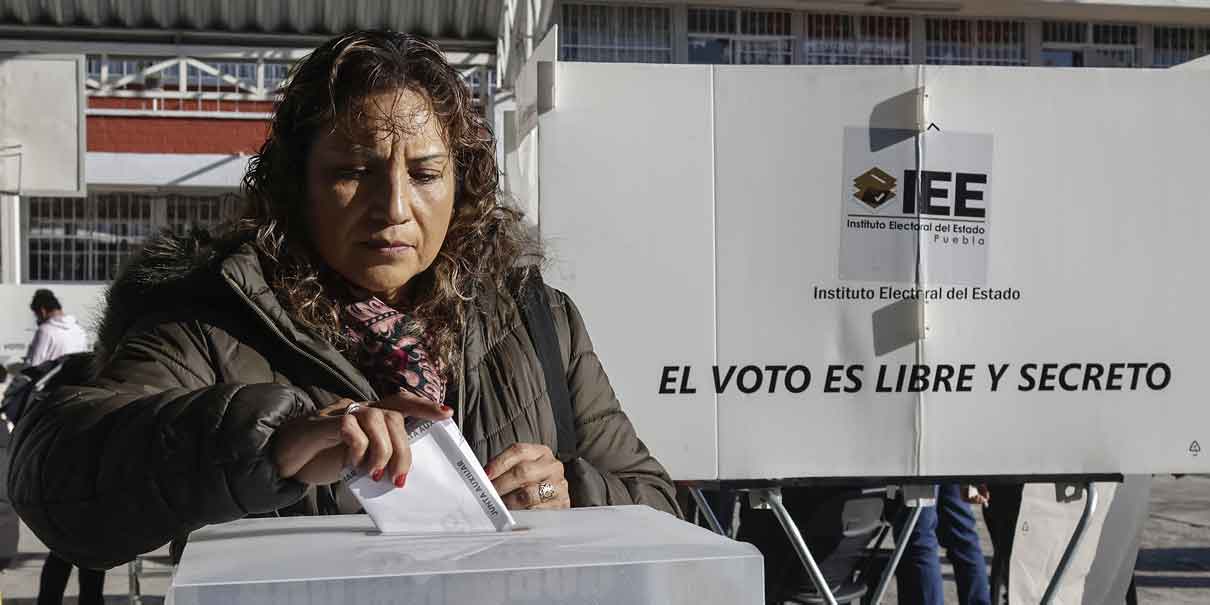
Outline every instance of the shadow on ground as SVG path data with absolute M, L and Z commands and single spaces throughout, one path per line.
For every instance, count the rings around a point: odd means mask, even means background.
M 128 596 L 122 595 L 107 595 L 105 598 L 105 605 L 129 605 L 130 601 Z M 6 598 L 3 602 L 7 605 L 36 605 L 37 598 Z M 164 598 L 160 596 L 142 596 L 142 603 L 145 605 L 164 605 Z M 77 597 L 63 597 L 62 605 L 78 605 Z
M 1210 547 L 1183 547 L 1181 548 L 1156 548 L 1140 550 L 1136 564 L 1136 571 L 1145 572 L 1199 572 L 1210 571 Z
M 1199 577 L 1179 576 L 1141 575 L 1135 575 L 1136 586 L 1140 588 L 1196 589 L 1210 589 L 1210 578 Z

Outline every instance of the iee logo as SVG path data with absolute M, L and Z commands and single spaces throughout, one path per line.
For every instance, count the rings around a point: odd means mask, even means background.
M 903 214 L 919 214 L 925 215 L 973 218 L 985 218 L 987 209 L 981 204 L 972 207 L 971 202 L 983 202 L 984 189 L 972 189 L 972 186 L 986 186 L 988 175 L 979 173 L 927 171 L 905 170 L 904 175 L 903 200 Z M 953 204 L 948 206 L 945 202 L 950 199 L 950 188 L 943 186 L 953 182 Z M 917 192 L 918 188 L 922 199 L 917 203 Z
M 979 203 L 983 201 L 987 179 L 987 174 L 962 172 L 922 171 L 909 169 L 904 171 L 902 181 L 902 214 L 912 215 L 949 216 L 965 218 L 986 218 L 986 207 Z M 854 179 L 855 192 L 853 197 L 875 210 L 896 196 L 897 180 L 879 168 L 874 167 Z M 950 197 L 952 183 L 952 204 L 948 203 Z

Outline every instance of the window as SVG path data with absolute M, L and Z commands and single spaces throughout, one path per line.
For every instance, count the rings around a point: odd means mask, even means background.
M 292 66 L 288 63 L 276 63 L 264 62 L 264 85 L 267 93 L 272 94 L 287 82 L 290 70 Z
M 1025 26 L 1024 22 L 930 18 L 926 20 L 926 64 L 1006 65 L 1024 65 L 1028 63 L 1025 42 Z
M 463 79 L 477 103 L 481 95 L 485 95 L 490 98 L 497 91 L 496 69 L 490 66 L 473 69 L 463 74 Z M 482 88 L 486 85 L 486 89 Z
M 217 195 L 151 194 L 125 192 L 92 192 L 85 198 L 37 197 L 25 198 L 23 212 L 26 222 L 25 280 L 31 282 L 102 282 L 114 279 L 123 262 L 139 249 L 148 238 L 166 229 L 182 234 L 192 226 L 215 227 L 235 214 L 235 199 Z
M 1138 27 L 1133 25 L 1097 24 L 1066 22 L 1044 22 L 1042 30 L 1042 65 L 1060 67 L 1133 67 L 1137 65 Z
M 673 59 L 670 9 L 663 7 L 649 7 L 581 4 L 563 4 L 560 34 L 560 59 L 570 61 L 656 63 L 671 63 Z
M 193 64 L 187 65 L 187 89 L 194 91 L 244 92 L 255 90 L 257 78 L 257 64 L 253 62 L 207 62 L 208 66 L 217 70 L 219 74 L 213 74 L 201 69 Z M 223 76 L 228 76 L 235 79 L 239 84 L 234 84 L 226 80 Z
M 911 62 L 911 21 L 909 17 L 808 14 L 803 44 L 803 62 L 807 64 L 907 64 Z
M 1154 50 L 1153 67 L 1168 67 L 1187 62 L 1202 56 L 1210 54 L 1210 28 L 1202 29 L 1175 27 L 1156 27 L 1154 31 Z
M 99 83 L 113 83 L 128 75 L 134 75 L 133 80 L 117 89 L 137 91 L 178 91 L 180 82 L 180 63 L 173 57 L 126 57 L 95 55 L 88 55 L 86 59 L 87 77 Z M 198 92 L 230 92 L 251 93 L 256 90 L 258 64 L 254 61 L 212 61 L 204 58 L 198 60 L 218 70 L 219 76 L 192 65 L 186 67 L 186 90 Z M 271 95 L 287 80 L 292 64 L 284 61 L 265 61 L 264 66 L 264 82 L 267 94 Z M 142 75 L 142 70 L 167 61 L 173 61 L 154 72 Z M 239 87 L 224 80 L 221 76 L 230 76 L 239 82 Z M 101 81 L 103 63 L 108 68 L 107 80 Z
M 238 198 L 233 196 L 169 194 L 163 197 L 165 209 L 165 223 L 158 226 L 158 230 L 168 229 L 179 235 L 184 235 L 194 228 L 213 229 L 233 218 L 238 211 Z
M 106 82 L 112 84 L 128 76 L 133 76 L 130 82 L 115 88 L 119 90 L 136 90 L 157 89 L 162 87 L 165 74 L 161 72 L 141 76 L 142 71 L 154 65 L 157 61 L 146 58 L 133 58 L 109 57 L 103 62 L 108 70 Z M 95 66 L 89 66 L 90 76 L 95 69 L 95 78 L 100 82 L 102 61 L 97 60 Z
M 794 38 L 791 25 L 791 14 L 787 12 L 736 9 L 700 8 L 690 8 L 688 12 L 689 63 L 787 65 L 793 63 L 793 52 Z
M 99 82 L 101 78 L 101 60 L 99 56 L 93 55 L 87 55 L 86 60 L 86 77 Z

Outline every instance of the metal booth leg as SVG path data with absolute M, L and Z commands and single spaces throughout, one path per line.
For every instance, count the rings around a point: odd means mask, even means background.
M 1048 585 L 1040 605 L 1049 605 L 1052 601 L 1077 549 L 1081 543 L 1088 528 L 1088 523 L 1096 510 L 1098 498 L 1095 486 L 1091 481 L 1081 486 L 1069 484 L 1056 484 L 1056 496 L 1059 502 L 1071 502 L 1079 499 L 1081 488 L 1086 494 L 1083 511 L 1070 540 Z M 1075 492 L 1071 495 L 1067 494 L 1068 488 L 1074 488 Z
M 917 524 L 924 508 L 935 505 L 936 486 L 907 486 L 903 487 L 905 505 L 912 509 L 906 525 L 900 533 L 895 545 L 891 560 L 884 570 L 870 604 L 878 605 L 884 597 L 889 588 L 889 584 L 895 573 L 909 542 L 909 538 Z
M 137 557 L 128 563 L 127 567 L 128 571 L 129 589 L 129 601 L 130 605 L 142 605 L 142 599 L 140 581 L 139 577 L 142 571 L 142 560 Z
M 753 495 L 763 504 L 767 504 L 774 513 L 806 569 L 813 584 L 827 605 L 837 605 L 835 598 L 797 526 L 783 504 L 780 488 L 767 488 L 753 491 Z
M 721 524 L 713 510 L 705 499 L 701 489 L 694 487 L 689 489 L 690 493 L 694 500 L 699 511 L 706 519 L 707 523 L 712 531 L 721 535 L 726 536 Z
M 741 522 L 741 505 L 742 493 L 736 489 L 733 496 L 731 524 L 729 528 L 729 537 L 733 540 L 737 540 Z

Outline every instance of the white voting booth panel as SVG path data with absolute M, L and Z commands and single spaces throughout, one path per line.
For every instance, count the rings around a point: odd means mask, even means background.
M 661 462 L 678 471 L 677 478 L 711 478 L 717 475 L 715 395 L 707 389 L 673 398 L 654 399 L 659 375 L 651 370 L 671 363 L 691 363 L 705 369 L 714 363 L 715 340 L 714 289 L 712 206 L 712 149 L 710 128 L 712 86 L 709 69 L 659 65 L 584 65 L 585 69 L 570 69 L 559 63 L 557 81 L 560 92 L 555 110 L 540 117 L 542 170 L 540 228 L 556 264 L 545 278 L 569 291 L 588 321 L 590 334 L 626 410 L 640 428 L 642 440 L 656 445 Z
M 206 528 L 193 534 L 173 578 L 168 600 L 175 605 L 295 605 L 305 603 L 511 604 L 692 605 L 757 605 L 764 602 L 762 558 L 753 546 L 727 539 L 644 506 L 515 512 L 521 529 L 506 533 L 412 537 L 377 535 L 369 518 L 363 515 L 245 520 Z
M 947 129 L 995 134 L 994 203 L 988 227 L 993 241 L 987 272 L 989 285 L 1018 288 L 1022 299 L 1005 303 L 979 304 L 943 301 L 930 305 L 924 355 L 935 360 L 965 360 L 976 364 L 1046 362 L 1165 362 L 1172 367 L 1172 382 L 1163 390 L 1022 393 L 1016 388 L 980 393 L 975 401 L 963 394 L 930 394 L 923 398 L 921 472 L 934 475 L 957 474 L 971 468 L 1002 474 L 1037 467 L 1053 473 L 1111 472 L 1144 473 L 1210 469 L 1210 460 L 1189 447 L 1210 441 L 1210 406 L 1206 405 L 1203 367 L 1210 335 L 1203 264 L 1210 247 L 1204 232 L 1210 223 L 1210 197 L 1199 187 L 1210 164 L 1210 76 L 1195 72 L 1090 70 L 925 70 L 930 117 Z M 1031 91 L 1047 91 L 1044 97 L 1031 100 Z M 960 460 L 946 450 L 962 452 Z
M 82 196 L 85 192 L 84 161 L 85 156 L 84 97 L 84 55 L 0 55 L 0 194 Z
M 868 123 L 873 105 L 915 88 L 916 68 L 901 67 L 884 70 L 818 70 L 783 72 L 777 69 L 714 69 L 715 175 L 714 199 L 718 366 L 803 365 L 812 371 L 812 384 L 823 380 L 827 364 L 874 358 L 871 314 L 882 305 L 876 302 L 810 301 L 811 286 L 836 282 L 839 239 L 836 197 L 840 186 L 842 130 L 833 125 Z M 886 476 L 913 475 L 915 397 L 904 392 L 873 398 L 861 392 L 818 397 L 814 384 L 801 394 L 790 394 L 783 381 L 773 395 L 766 384 L 750 395 L 739 391 L 739 370 L 719 400 L 719 477 L 861 476 L 872 472 Z M 911 363 L 916 351 L 906 346 L 883 357 L 887 363 Z M 659 406 L 667 395 L 654 400 L 655 389 L 648 390 L 646 399 Z M 699 256 L 693 262 L 711 265 L 711 256 Z M 702 375 L 700 388 L 713 388 Z
M 579 304 L 615 389 L 648 446 L 677 479 L 1097 474 L 1195 471 L 1210 468 L 1199 446 L 1210 441 L 1210 407 L 1203 405 L 1198 360 L 1210 329 L 1200 310 L 1205 288 L 1198 278 L 1208 245 L 1199 233 L 1210 217 L 1203 185 L 1210 129 L 1210 81 L 1197 71 L 1069 70 L 963 67 L 739 67 L 557 64 L 556 107 L 541 117 L 541 227 L 555 261 L 549 277 Z M 926 387 L 914 393 L 911 372 L 928 371 Z

